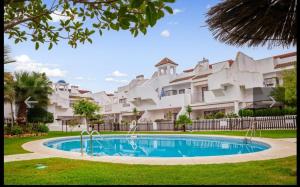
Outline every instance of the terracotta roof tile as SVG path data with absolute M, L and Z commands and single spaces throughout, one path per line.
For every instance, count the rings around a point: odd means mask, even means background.
M 174 62 L 166 57 L 167 58 L 162 59 L 160 62 L 155 65 L 155 67 L 156 67 L 166 64 L 171 64 L 178 65 L 178 64 Z
M 280 64 L 276 64 L 274 68 L 276 69 L 281 68 L 287 67 L 290 66 L 295 65 L 295 61 L 291 61 L 293 62 L 282 63 Z
M 204 78 L 211 74 L 212 73 L 206 73 L 208 74 L 199 75 L 194 77 L 193 80 L 196 79 Z
M 231 66 L 234 62 L 234 61 L 230 59 L 231 60 L 228 60 L 229 65 L 231 68 Z
M 186 77 L 175 79 L 169 82 L 172 83 L 177 82 L 190 79 L 191 78 L 195 76 L 189 76 L 187 77 Z
M 284 58 L 285 58 L 293 56 L 296 56 L 296 52 L 292 52 L 284 54 L 281 55 L 273 56 L 273 58 L 281 58 L 279 59 Z
M 190 68 L 192 69 L 183 70 L 183 72 L 188 73 L 188 72 L 192 72 L 194 69 L 195 68 Z
M 81 93 L 82 94 L 90 92 L 91 91 L 85 90 L 78 90 L 80 94 Z

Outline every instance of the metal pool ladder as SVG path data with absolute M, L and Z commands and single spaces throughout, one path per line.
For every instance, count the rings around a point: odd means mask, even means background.
M 137 128 L 136 122 L 134 119 L 131 123 L 132 126 L 133 124 L 133 127 L 129 129 L 128 133 L 126 134 L 130 135 L 131 138 L 133 138 L 137 136 L 135 135 L 134 134 Z
M 250 142 L 253 136 L 256 136 L 256 128 L 257 122 L 253 122 L 255 123 L 251 123 L 246 133 L 245 137 L 244 141 L 245 139 L 245 143 L 248 143 L 247 138 L 250 131 L 250 133 L 249 138 Z M 261 128 L 260 130 L 260 138 L 261 136 Z
M 83 134 L 86 133 L 87 133 L 87 136 L 88 134 L 90 138 L 91 154 L 93 157 L 93 143 L 92 138 L 94 133 L 97 133 L 101 138 L 101 134 L 98 132 L 94 130 L 89 133 L 87 130 L 82 130 L 81 135 L 80 133 L 80 137 L 81 153 L 82 157 L 83 155 Z M 96 139 L 97 143 L 99 143 L 98 140 L 97 141 Z

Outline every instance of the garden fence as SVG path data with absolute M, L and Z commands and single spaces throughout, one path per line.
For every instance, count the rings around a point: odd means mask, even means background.
M 257 117 L 246 117 L 234 118 L 212 119 L 208 119 L 194 120 L 192 125 L 186 125 L 186 130 L 200 131 L 201 130 L 243 130 L 248 129 L 250 124 L 256 122 L 256 128 L 261 130 L 276 129 L 297 129 L 296 115 L 289 115 L 287 116 L 279 116 Z M 162 122 L 157 122 L 156 129 L 152 122 L 137 123 L 137 127 L 136 131 L 175 131 L 182 130 L 182 127 L 176 127 L 175 122 L 173 121 L 166 121 Z M 95 130 L 106 131 L 128 131 L 130 128 L 130 124 L 112 124 L 106 123 L 104 124 L 100 124 L 95 126 Z

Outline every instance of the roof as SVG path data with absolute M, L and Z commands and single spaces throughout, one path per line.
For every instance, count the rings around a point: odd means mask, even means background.
M 184 77 L 176 79 L 175 79 L 169 82 L 172 83 L 177 82 L 190 79 L 191 78 L 195 76 L 187 76 L 189 77 Z
M 194 69 L 195 68 L 190 68 L 192 69 L 183 70 L 183 72 L 188 73 L 188 72 L 192 72 Z
M 169 59 L 170 58 L 165 57 L 165 58 L 160 61 L 160 62 L 155 65 L 155 67 L 156 67 L 167 64 L 172 64 L 177 66 L 178 64 Z
M 290 66 L 295 65 L 295 61 L 292 61 L 290 62 L 278 64 L 276 64 L 274 68 L 276 69 L 281 68 L 282 68 Z
M 204 78 L 213 73 L 206 73 L 208 74 L 199 75 L 194 77 L 193 80 L 196 79 Z
M 91 91 L 85 90 L 78 90 L 80 94 L 81 93 L 82 94 L 90 92 Z
M 289 52 L 291 53 L 280 54 L 282 55 L 273 56 L 273 58 L 281 58 L 279 59 L 284 58 L 285 58 L 293 56 L 296 56 L 296 52 Z
M 60 81 L 57 81 L 57 83 L 61 83 L 66 84 L 66 81 L 62 80 L 58 80 Z

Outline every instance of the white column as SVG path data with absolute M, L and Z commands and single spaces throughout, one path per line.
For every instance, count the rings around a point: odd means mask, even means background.
M 239 111 L 239 102 L 238 101 L 234 101 L 234 111 L 237 115 Z

